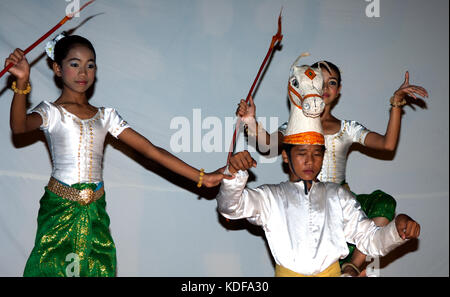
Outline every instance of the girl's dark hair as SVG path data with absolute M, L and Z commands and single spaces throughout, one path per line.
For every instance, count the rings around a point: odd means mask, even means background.
M 322 69 L 328 70 L 326 71 L 329 72 L 327 67 L 325 65 L 327 64 L 332 71 L 335 71 L 338 77 L 337 76 L 338 84 L 338 88 L 341 84 L 341 74 L 339 69 L 336 65 L 331 62 L 327 61 L 321 61 L 314 63 L 311 67 L 317 68 L 320 66 L 321 70 Z
M 92 51 L 94 55 L 95 60 L 96 56 L 95 50 L 91 42 L 87 39 L 83 37 L 76 35 L 71 35 L 63 38 L 58 41 L 55 46 L 54 51 L 54 62 L 61 66 L 62 65 L 62 61 L 67 57 L 69 51 L 76 46 L 81 45 L 86 47 Z

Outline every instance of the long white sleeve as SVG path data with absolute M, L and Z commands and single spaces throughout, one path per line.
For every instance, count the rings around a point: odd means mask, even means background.
M 216 198 L 218 205 L 218 209 L 221 214 L 227 218 L 234 219 L 248 218 L 258 225 L 262 225 L 269 215 L 270 211 L 268 195 L 266 194 L 265 185 L 255 189 L 245 188 L 248 177 L 248 171 L 239 171 L 235 174 L 235 178 L 230 180 L 224 179 L 222 182 L 219 193 Z
M 229 219 L 237 219 L 246 218 L 253 223 L 263 227 L 272 254 L 276 263 L 301 274 L 312 275 L 319 273 L 340 259 L 345 258 L 349 252 L 346 241 L 354 243 L 363 253 L 373 256 L 383 255 L 405 241 L 398 236 L 395 225 L 391 224 L 384 228 L 377 227 L 361 210 L 359 204 L 353 196 L 340 185 L 333 183 L 313 183 L 309 192 L 305 195 L 304 182 L 285 182 L 275 185 L 264 185 L 254 189 L 245 188 L 248 176 L 247 172 L 239 171 L 233 180 L 223 180 L 217 199 L 219 212 Z
M 384 256 L 392 250 L 405 242 L 399 235 L 395 225 L 395 220 L 394 220 L 384 227 L 379 227 L 370 219 L 369 219 L 361 209 L 360 205 L 350 192 L 341 187 L 338 191 L 338 195 L 341 201 L 344 221 L 344 232 L 347 242 L 353 243 L 364 254 L 372 256 Z

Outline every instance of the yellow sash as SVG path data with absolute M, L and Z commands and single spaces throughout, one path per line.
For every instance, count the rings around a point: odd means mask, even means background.
M 338 261 L 331 265 L 323 271 L 315 275 L 303 275 L 299 273 L 295 272 L 280 265 L 276 265 L 275 276 L 278 277 L 338 277 L 341 275 L 341 271 L 340 266 Z

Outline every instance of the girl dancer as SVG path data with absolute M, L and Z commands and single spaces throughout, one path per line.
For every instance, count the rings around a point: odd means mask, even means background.
M 225 176 L 220 169 L 212 173 L 205 173 L 190 166 L 163 149 L 154 145 L 130 127 L 113 108 L 95 107 L 89 104 L 86 92 L 94 83 L 96 72 L 96 54 L 91 42 L 81 36 L 69 36 L 65 37 L 60 35 L 49 43 L 46 50 L 53 62 L 53 71 L 63 84 L 61 96 L 54 102 L 43 101 L 28 114 L 26 112 L 26 96 L 31 90 L 29 79 L 30 68 L 22 50 L 17 49 L 6 59 L 5 65 L 13 62 L 14 66 L 9 71 L 16 79 L 12 86 L 14 95 L 11 106 L 10 126 L 14 134 L 27 132 L 39 128 L 44 131 L 52 157 L 52 174 L 40 203 L 37 234 L 34 247 L 26 264 L 24 276 L 65 276 L 69 274 L 83 276 L 114 276 L 116 269 L 116 249 L 109 230 L 110 221 L 105 209 L 106 205 L 102 174 L 103 147 L 106 134 L 111 134 L 147 157 L 158 162 L 173 171 L 197 183 L 198 188 L 203 185 L 210 187 L 218 185 Z

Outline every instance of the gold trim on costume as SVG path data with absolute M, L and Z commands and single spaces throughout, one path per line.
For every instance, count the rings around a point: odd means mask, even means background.
M 78 202 L 82 205 L 86 205 L 95 201 L 99 199 L 103 196 L 104 192 L 104 187 L 102 186 L 99 190 L 95 191 L 88 189 L 78 190 L 74 188 L 64 185 L 59 182 L 55 178 L 51 177 L 47 187 L 50 191 L 63 198 L 73 201 Z

